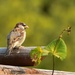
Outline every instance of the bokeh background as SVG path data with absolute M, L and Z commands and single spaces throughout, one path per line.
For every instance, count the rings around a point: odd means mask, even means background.
M 56 70 L 71 71 L 75 71 L 75 0 L 0 0 L 0 45 L 1 47 L 5 47 L 7 45 L 6 40 L 7 35 L 13 28 L 17 22 L 24 22 L 31 28 L 27 29 L 27 36 L 26 41 L 22 44 L 25 46 L 45 46 L 53 40 L 57 38 L 62 30 L 68 26 L 68 25 L 72 26 L 72 31 L 70 36 L 69 36 L 66 34 L 64 34 L 63 38 L 66 44 L 67 44 L 67 48 L 68 48 L 67 50 L 68 54 L 67 52 L 67 57 L 64 61 L 58 60 L 60 59 L 55 59 L 56 66 L 55 67 Z M 52 69 L 52 58 L 50 55 L 44 60 L 43 60 L 41 64 L 37 66 L 37 68 L 50 69 Z

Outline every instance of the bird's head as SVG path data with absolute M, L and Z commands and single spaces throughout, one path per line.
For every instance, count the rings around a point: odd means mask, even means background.
M 17 27 L 22 29 L 26 29 L 29 28 L 25 23 L 20 22 L 16 24 L 15 28 L 17 28 Z

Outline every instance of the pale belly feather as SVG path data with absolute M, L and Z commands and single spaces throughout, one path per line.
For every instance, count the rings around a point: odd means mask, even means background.
M 22 45 L 22 44 L 25 40 L 26 36 L 26 32 L 25 31 L 23 36 L 19 41 L 15 42 L 14 47 L 18 47 Z

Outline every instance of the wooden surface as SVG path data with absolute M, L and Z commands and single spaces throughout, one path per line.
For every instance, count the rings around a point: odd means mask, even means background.
M 8 54 L 6 57 L 5 53 L 7 48 L 0 48 L 0 64 L 7 65 L 21 66 L 33 66 L 34 65 L 34 61 L 33 63 L 30 57 L 30 51 L 34 49 L 36 47 L 23 47 L 17 50 L 16 49 L 12 51 L 14 52 L 10 53 L 12 54 L 8 56 Z
M 22 47 L 24 48 L 20 48 L 19 50 L 14 50 L 11 55 L 7 56 L 5 56 L 6 48 L 0 48 L 0 64 L 4 64 L 5 65 L 0 65 L 0 75 L 27 75 L 25 74 L 30 75 L 34 75 L 32 74 L 37 75 L 35 74 L 40 75 L 51 75 L 52 74 L 52 70 L 37 69 L 33 68 L 21 67 L 18 66 L 33 66 L 34 65 L 34 61 L 33 63 L 30 57 L 30 51 L 34 49 L 36 47 Z M 59 71 L 55 71 L 54 75 L 75 75 L 75 72 L 71 72 Z M 13 66 L 7 66 L 9 65 L 15 65 Z
M 0 75 L 51 75 L 52 74 L 52 70 L 38 69 L 32 68 L 22 67 L 12 66 L 0 65 Z M 55 71 L 54 75 L 75 75 L 75 72 L 71 72 L 59 71 Z

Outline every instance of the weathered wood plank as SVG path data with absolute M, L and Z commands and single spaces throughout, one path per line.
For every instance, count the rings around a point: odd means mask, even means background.
M 18 49 L 12 50 L 14 51 L 10 54 L 12 55 L 7 56 L 9 55 L 6 56 L 5 53 L 7 48 L 0 48 L 0 64 L 8 65 L 21 66 L 33 66 L 34 65 L 34 61 L 33 63 L 30 57 L 30 51 L 34 49 L 36 47 L 23 47 L 21 48 L 17 50 Z
M 10 75 L 27 75 L 25 74 L 29 75 L 27 74 L 32 75 L 34 74 L 35 75 L 51 75 L 52 74 L 52 70 L 39 69 L 31 68 L 24 67 L 12 66 L 0 65 L 0 75 L 7 75 L 5 74 Z M 55 71 L 54 75 L 75 75 L 75 72 L 71 72 L 59 71 Z
M 16 51 L 20 51 L 20 53 L 24 53 L 22 52 L 28 53 L 33 49 L 37 47 L 22 47 L 17 50 L 16 49 L 12 51 L 14 52 L 11 54 L 18 52 Z M 5 47 L 0 47 L 0 54 L 5 54 L 7 48 Z M 43 47 L 43 46 L 42 45 L 42 47 Z

